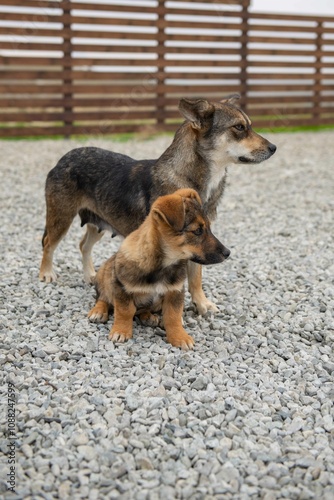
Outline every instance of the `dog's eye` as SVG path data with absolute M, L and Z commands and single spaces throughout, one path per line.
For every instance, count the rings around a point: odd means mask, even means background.
M 193 231 L 193 234 L 197 236 L 201 236 L 203 233 L 203 229 L 202 227 L 198 227 L 197 229 Z
M 245 126 L 242 124 L 238 124 L 234 126 L 235 129 L 239 131 L 243 131 L 245 130 Z

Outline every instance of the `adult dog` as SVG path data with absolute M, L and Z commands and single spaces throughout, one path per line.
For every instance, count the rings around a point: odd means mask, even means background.
M 159 317 L 154 313 L 162 310 L 167 339 L 173 346 L 191 349 L 194 343 L 193 339 L 182 327 L 182 317 L 184 302 L 184 289 L 187 261 L 191 259 L 203 265 L 219 263 L 229 257 L 230 251 L 220 243 L 210 230 L 210 223 L 203 210 L 201 201 L 196 191 L 189 189 L 181 189 L 172 194 L 160 197 L 154 202 L 148 215 L 140 227 L 126 237 L 117 253 L 105 262 L 98 271 L 95 280 L 97 292 L 97 303 L 87 316 L 93 321 L 107 322 L 109 309 L 114 308 L 114 323 L 108 338 L 116 342 L 123 342 L 132 337 L 133 317 L 137 311 L 141 319 L 153 326 L 158 325 Z
M 236 106 L 237 94 L 218 103 L 201 100 L 180 99 L 179 108 L 185 120 L 176 133 L 173 142 L 159 158 L 154 160 L 136 160 L 125 155 L 94 147 L 84 147 L 72 150 L 63 156 L 46 177 L 46 225 L 43 237 L 43 255 L 39 277 L 49 283 L 57 278 L 53 270 L 53 253 L 77 214 L 81 216 L 82 225 L 87 224 L 87 230 L 80 244 L 85 279 L 88 283 L 95 275 L 91 254 L 92 247 L 101 237 L 105 229 L 125 237 L 138 227 L 149 212 L 151 205 L 159 196 L 169 194 L 180 188 L 193 188 L 198 192 L 204 204 L 204 208 L 210 220 L 214 220 L 218 203 L 224 190 L 227 167 L 232 164 L 247 164 L 260 163 L 274 154 L 277 147 L 252 130 L 250 120 L 246 114 Z M 200 265 L 190 262 L 188 269 L 189 290 L 200 314 L 205 314 L 209 310 L 218 310 L 206 297 L 202 289 L 202 273 Z

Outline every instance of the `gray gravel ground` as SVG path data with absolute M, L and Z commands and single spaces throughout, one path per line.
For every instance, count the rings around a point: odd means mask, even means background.
M 2 258 L 1 263 L 1 371 L 4 402 L 1 407 L 1 429 L 6 430 L 12 407 L 7 401 L 7 393 L 14 383 L 16 399 L 15 460 L 15 494 L 6 492 L 10 466 L 5 455 L 1 461 L 0 497 L 23 499 L 193 499 L 265 499 L 334 499 L 333 403 L 334 271 L 334 137 L 332 132 L 271 135 L 270 139 L 279 146 L 276 155 L 263 165 L 231 167 L 228 187 L 213 231 L 233 252 L 228 262 L 205 269 L 204 284 L 206 293 L 221 309 L 217 316 L 197 317 L 187 295 L 185 326 L 196 342 L 194 352 L 183 352 L 166 344 L 163 330 L 135 326 L 134 339 L 123 345 L 114 345 L 106 338 L 112 319 L 105 325 L 90 324 L 85 316 L 94 302 L 94 288 L 84 284 L 78 247 L 82 231 L 77 220 L 57 251 L 55 261 L 59 282 L 49 285 L 37 281 L 45 212 L 43 188 L 46 175 L 62 154 L 83 142 L 75 141 L 1 141 Z M 124 143 L 89 139 L 89 144 L 99 145 L 141 158 L 158 156 L 172 140 L 169 136 L 152 140 Z M 119 242 L 106 237 L 95 248 L 95 264 L 100 264 L 116 250 Z M 11 441 L 3 435 L 0 449 L 7 454 Z

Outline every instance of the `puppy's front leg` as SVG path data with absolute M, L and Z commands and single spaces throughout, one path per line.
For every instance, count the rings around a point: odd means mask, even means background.
M 167 292 L 164 298 L 162 308 L 164 326 L 166 331 L 167 341 L 176 347 L 180 347 L 186 350 L 194 348 L 194 340 L 184 329 L 182 325 L 182 317 L 184 302 L 184 291 L 180 292 L 176 290 L 171 292 Z
M 133 318 L 136 311 L 136 308 L 132 299 L 126 292 L 120 288 L 116 286 L 115 288 L 114 301 L 114 323 L 109 335 L 109 339 L 115 342 L 123 342 L 131 338 L 132 336 Z
M 107 302 L 102 300 L 98 299 L 95 305 L 90 311 L 88 315 L 89 320 L 93 322 L 100 322 L 104 323 L 108 321 L 109 306 Z
M 193 303 L 194 303 L 200 315 L 206 314 L 209 310 L 214 312 L 218 312 L 217 306 L 206 298 L 202 288 L 202 266 L 190 261 L 187 265 L 188 279 L 189 291 L 191 294 Z

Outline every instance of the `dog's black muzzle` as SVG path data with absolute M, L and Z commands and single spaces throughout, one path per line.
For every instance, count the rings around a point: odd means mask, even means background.
M 276 145 L 273 144 L 268 142 L 267 148 L 254 151 L 250 157 L 242 156 L 241 155 L 238 159 L 239 163 L 254 164 L 260 163 L 268 159 L 275 153 L 277 149 Z
M 204 265 L 208 265 L 220 263 L 227 259 L 230 255 L 230 250 L 226 247 L 223 245 L 217 240 L 218 244 L 216 248 L 212 251 L 207 253 L 205 253 L 204 257 L 201 257 L 196 255 L 190 260 L 192 261 L 199 264 Z

